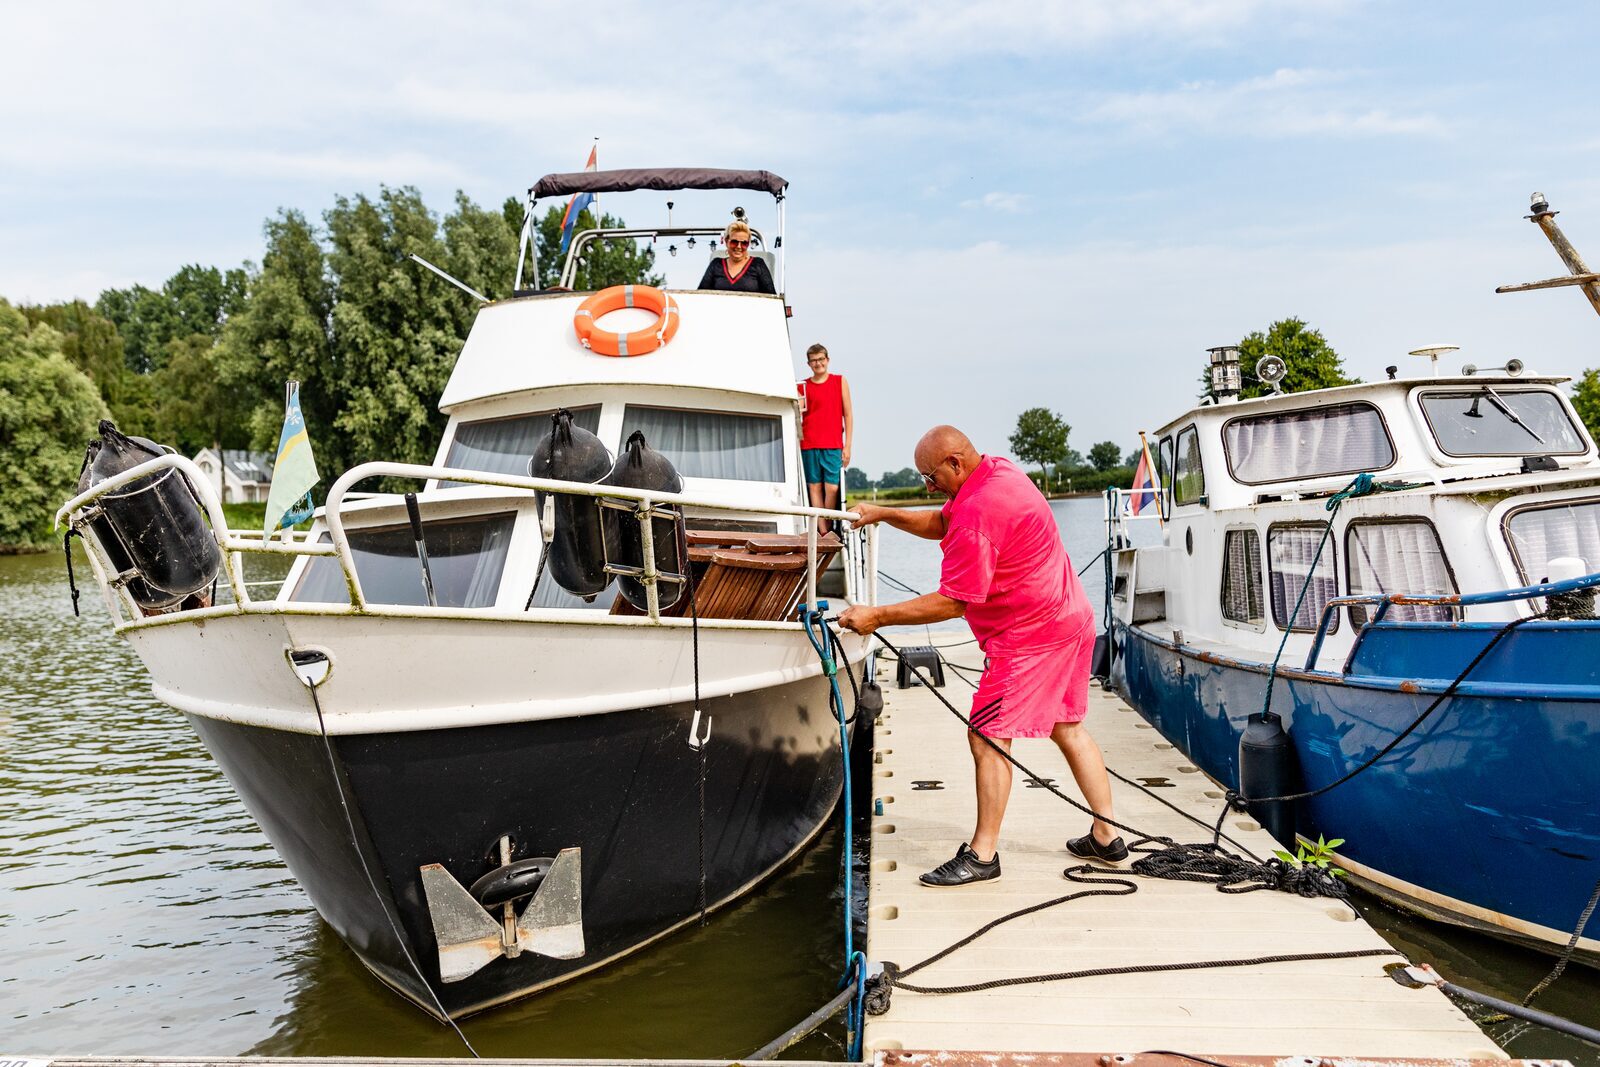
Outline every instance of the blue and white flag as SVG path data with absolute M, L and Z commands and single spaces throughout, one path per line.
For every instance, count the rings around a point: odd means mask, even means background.
M 264 535 L 269 538 L 277 530 L 291 527 L 311 517 L 315 511 L 310 492 L 319 479 L 298 396 L 299 382 L 286 382 L 286 411 L 277 451 L 265 514 Z

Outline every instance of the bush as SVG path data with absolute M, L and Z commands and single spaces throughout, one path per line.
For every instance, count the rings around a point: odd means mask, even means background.
M 54 511 L 74 493 L 87 441 L 94 435 L 98 420 L 107 417 L 107 410 L 93 381 L 64 358 L 60 332 L 42 323 L 31 328 L 22 314 L 0 298 L 0 461 L 8 475 L 0 487 L 0 551 L 33 551 L 57 542 L 52 526 Z

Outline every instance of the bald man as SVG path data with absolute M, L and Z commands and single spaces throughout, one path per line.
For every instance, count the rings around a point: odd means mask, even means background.
M 860 526 L 881 522 L 921 537 L 940 541 L 943 561 L 939 590 L 896 605 L 851 607 L 841 614 L 839 624 L 865 636 L 884 626 L 922 624 L 965 617 L 986 656 L 985 671 L 973 699 L 968 739 L 975 766 L 977 816 L 975 832 L 952 858 L 920 877 L 923 885 L 949 887 L 997 879 L 1001 872 L 997 843 L 1012 781 L 1011 765 L 995 746 L 1009 753 L 1014 737 L 1049 737 L 1060 748 L 1088 805 L 1099 817 L 1114 818 L 1109 781 L 1100 750 L 1083 725 L 1095 629 L 1093 611 L 1067 557 L 1048 502 L 1021 469 L 1002 457 L 980 455 L 965 434 L 951 426 L 937 426 L 922 437 L 914 458 L 927 488 L 949 499 L 938 511 L 887 508 L 864 503 L 853 505 Z M 1127 859 L 1127 847 L 1110 824 L 1096 817 L 1089 834 L 1066 842 L 1074 856 L 1114 863 Z

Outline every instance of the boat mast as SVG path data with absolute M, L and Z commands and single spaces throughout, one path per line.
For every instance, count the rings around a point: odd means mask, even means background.
M 1556 211 L 1551 210 L 1543 193 L 1536 192 L 1531 195 L 1532 214 L 1526 217 L 1541 228 L 1570 272 L 1569 275 L 1535 282 L 1497 287 L 1496 294 L 1576 285 L 1580 287 L 1597 313 L 1600 313 L 1600 274 L 1592 272 L 1555 222 Z

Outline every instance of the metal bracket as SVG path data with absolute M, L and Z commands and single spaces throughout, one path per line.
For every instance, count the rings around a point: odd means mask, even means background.
M 698 751 L 708 743 L 711 735 L 711 728 L 713 717 L 709 715 L 705 715 L 705 730 L 701 735 L 700 726 L 702 711 L 696 707 L 692 718 L 688 741 L 689 747 Z

